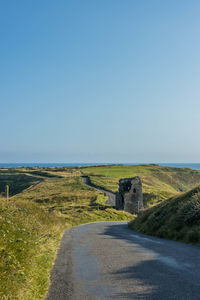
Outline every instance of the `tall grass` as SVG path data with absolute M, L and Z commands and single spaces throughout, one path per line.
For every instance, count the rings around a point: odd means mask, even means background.
M 64 223 L 62 219 L 57 217 L 55 214 L 46 212 L 40 207 L 36 203 L 18 200 L 6 202 L 6 200 L 1 198 L 0 201 L 0 299 L 43 299 L 49 284 L 48 275 L 52 265 L 56 250 L 59 244 L 59 241 L 64 230 Z
M 145 210 L 138 215 L 134 220 L 129 223 L 130 228 L 140 232 L 161 237 L 195 244 L 200 245 L 200 188 L 199 186 L 185 193 L 180 194 L 165 201 L 151 208 Z

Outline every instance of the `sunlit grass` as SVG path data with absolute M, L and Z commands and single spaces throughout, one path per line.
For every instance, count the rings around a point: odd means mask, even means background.
M 48 213 L 36 204 L 32 202 L 18 200 L 14 201 L 10 200 L 7 204 L 6 200 L 1 198 L 0 201 L 0 299 L 42 299 L 48 287 L 49 283 L 48 275 L 51 268 L 60 239 L 65 226 L 63 220 L 52 213 Z
M 129 225 L 132 229 L 140 232 L 161 237 L 200 245 L 200 188 L 199 186 L 185 193 L 182 193 L 163 202 L 145 210 L 138 215 Z
M 94 189 L 84 185 L 80 176 L 70 173 L 72 176 L 62 176 L 62 178 L 53 177 L 49 178 L 45 176 L 45 179 L 14 196 L 7 202 L 5 198 L 0 198 L 0 299 L 15 299 L 36 300 L 43 299 L 47 291 L 49 284 L 49 275 L 59 244 L 64 229 L 72 226 L 95 221 L 131 220 L 133 216 L 122 211 L 117 211 L 109 206 L 104 204 L 105 196 Z
M 200 183 L 200 170 L 182 169 L 178 168 L 164 167 L 157 165 L 142 165 L 132 166 L 114 165 L 112 166 L 106 166 L 90 167 L 82 168 L 82 172 L 90 177 L 92 183 L 97 186 L 100 186 L 107 190 L 114 192 L 118 192 L 118 185 L 119 179 L 124 178 L 139 176 L 142 180 L 143 186 L 143 190 L 144 202 L 145 206 L 149 206 L 153 204 L 166 199 L 170 197 L 175 195 L 180 192 L 189 190 L 190 188 L 194 187 Z
M 189 188 L 200 183 L 200 172 L 187 169 L 181 169 L 153 166 L 112 166 L 108 167 L 94 167 L 79 169 L 66 168 L 54 169 L 38 169 L 2 170 L 0 173 L 3 177 L 3 185 L 13 182 L 13 195 L 7 203 L 4 197 L 0 199 L 0 299 L 31 299 L 36 300 L 43 299 L 48 288 L 49 282 L 49 275 L 64 228 L 94 221 L 109 221 L 132 220 L 134 216 L 123 211 L 118 211 L 104 204 L 106 196 L 94 189 L 84 185 L 80 176 L 81 172 L 89 175 L 93 183 L 112 191 L 118 191 L 118 179 L 139 175 L 142 179 L 145 203 L 149 205 L 158 202 Z M 171 238 L 185 240 L 175 234 L 176 230 L 170 229 L 173 234 L 169 235 L 168 225 L 159 223 L 160 228 L 159 232 L 153 226 L 159 221 L 155 211 L 150 212 L 147 224 L 145 219 L 148 215 L 145 211 L 141 224 L 139 217 L 137 222 L 130 223 L 137 229 L 148 233 L 152 229 L 155 234 Z M 185 234 L 187 241 L 193 241 L 198 239 L 199 226 L 195 223 Z M 178 211 L 159 206 L 167 213 L 172 215 L 171 224 L 173 224 L 173 217 Z M 193 212 L 199 207 L 193 198 L 191 206 L 186 208 Z M 186 212 L 180 214 L 179 220 L 185 216 Z M 19 186 L 21 192 L 17 194 Z M 188 224 L 181 232 L 187 229 Z
M 39 203 L 45 210 L 50 211 L 54 211 L 58 215 L 63 217 L 68 225 L 76 225 L 89 222 L 96 221 L 109 220 L 113 218 L 113 220 L 119 220 L 130 219 L 131 215 L 122 211 L 118 211 L 114 210 L 108 205 L 104 205 L 105 196 L 99 194 L 99 192 L 93 188 L 90 188 L 84 185 L 81 177 L 77 176 L 71 176 L 73 177 L 68 177 L 56 179 L 50 179 L 46 180 L 35 186 L 23 193 L 19 195 L 15 196 L 15 199 L 19 198 L 33 201 Z

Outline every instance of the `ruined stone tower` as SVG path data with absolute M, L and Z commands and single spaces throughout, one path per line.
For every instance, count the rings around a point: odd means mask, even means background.
M 119 184 L 119 191 L 116 196 L 116 208 L 119 209 L 124 209 L 124 211 L 129 212 L 133 214 L 137 214 L 142 207 L 143 209 L 143 200 L 142 187 L 142 183 L 139 177 L 134 177 L 132 178 L 120 179 Z

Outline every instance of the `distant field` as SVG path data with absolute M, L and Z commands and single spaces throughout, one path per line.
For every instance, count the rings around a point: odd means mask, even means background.
M 5 195 L 5 191 L 6 185 L 10 185 L 9 186 L 10 195 L 12 196 L 23 191 L 25 189 L 43 180 L 43 178 L 39 178 L 39 177 L 24 173 L 24 174 L 20 172 L 0 171 L 0 193 L 3 197 Z
M 70 168 L 69 169 L 65 168 L 41 168 L 43 169 L 37 168 L 19 168 L 15 169 L 0 169 L 0 194 L 5 197 L 5 191 L 6 185 L 9 185 L 9 188 L 10 196 L 12 196 L 19 193 L 33 185 L 34 185 L 46 179 L 51 178 L 56 178 L 69 177 L 80 175 L 80 171 Z
M 164 167 L 156 165 L 142 165 L 132 166 L 115 165 L 111 166 L 86 167 L 81 169 L 82 172 L 90 177 L 92 183 L 98 186 L 100 186 L 110 191 L 114 192 L 118 191 L 118 183 L 120 178 L 125 178 L 137 176 L 141 177 L 143 185 L 144 202 L 145 206 L 147 206 L 166 199 L 180 192 L 186 191 L 199 184 L 200 184 L 200 171 L 196 170 L 167 167 Z
M 68 225 L 76 225 L 93 221 L 110 220 L 121 220 L 130 219 L 131 215 L 122 211 L 117 211 L 109 206 L 104 204 L 100 204 L 99 198 L 103 198 L 103 195 L 97 192 L 95 189 L 85 186 L 82 181 L 82 178 L 78 176 L 68 176 L 70 177 L 56 178 L 48 179 L 31 188 L 27 190 L 22 193 L 16 195 L 13 199 L 19 199 L 29 201 L 33 201 L 41 205 L 45 210 L 49 211 L 53 211 L 59 215 L 63 217 Z

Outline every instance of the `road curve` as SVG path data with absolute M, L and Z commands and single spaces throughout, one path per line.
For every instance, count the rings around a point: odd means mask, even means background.
M 98 222 L 74 227 L 66 231 L 63 237 L 51 275 L 51 284 L 46 300 L 77 300 L 88 299 L 92 300 L 103 299 L 148 299 L 163 300 L 167 299 L 182 300 L 196 300 L 200 299 L 200 247 L 197 247 L 181 243 L 161 239 L 137 233 L 130 230 L 125 222 Z
M 96 189 L 105 194 L 108 198 L 105 202 L 105 204 L 108 204 L 114 207 L 116 206 L 116 195 L 113 193 L 109 191 L 103 189 L 103 188 L 96 186 L 92 184 L 89 177 L 88 176 L 84 176 L 82 177 L 83 179 L 83 183 L 88 186 L 91 187 L 95 188 Z

